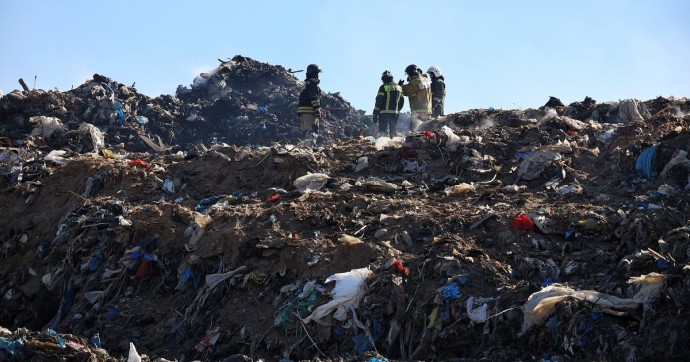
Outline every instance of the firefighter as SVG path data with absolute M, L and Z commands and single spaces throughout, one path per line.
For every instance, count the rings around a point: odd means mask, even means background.
M 408 76 L 406 85 L 401 79 L 398 83 L 402 88 L 403 94 L 409 98 L 411 112 L 410 125 L 410 131 L 416 131 L 419 126 L 424 122 L 430 119 L 431 113 L 431 83 L 427 76 L 421 72 L 423 71 L 415 65 L 411 64 L 404 70 Z
M 298 114 L 300 118 L 301 130 L 303 133 L 303 142 L 306 147 L 315 147 L 319 134 L 319 127 L 321 115 L 321 93 L 319 75 L 322 71 L 316 64 L 309 64 L 306 71 L 305 87 L 300 94 L 298 104 Z
M 399 113 L 404 105 L 404 98 L 402 94 L 402 87 L 394 82 L 394 78 L 391 72 L 387 70 L 382 73 L 381 79 L 383 83 L 379 88 L 376 98 L 375 105 L 373 112 L 373 122 L 379 124 L 378 136 L 388 136 L 392 138 L 398 135 L 396 129 Z
M 444 102 L 446 94 L 446 88 L 444 76 L 441 74 L 441 70 L 436 66 L 432 66 L 426 71 L 431 77 L 432 108 L 432 114 L 433 118 L 437 118 L 444 115 Z

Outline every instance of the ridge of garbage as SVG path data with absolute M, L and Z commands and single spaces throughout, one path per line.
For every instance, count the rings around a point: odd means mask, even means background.
M 469 109 L 424 124 L 412 133 L 399 122 L 404 138 L 374 138 L 370 119 L 335 92 L 322 98 L 325 115 L 322 141 L 316 149 L 301 147 L 295 107 L 301 83 L 290 70 L 237 55 L 170 95 L 151 98 L 98 73 L 77 88 L 65 92 L 38 90 L 13 91 L 0 97 L 0 201 L 4 216 L 0 223 L 0 360 L 168 361 L 335 360 L 360 361 L 427 360 L 469 361 L 480 360 L 683 360 L 689 357 L 686 301 L 690 295 L 690 219 L 688 203 L 690 184 L 690 100 L 675 97 L 598 103 L 591 98 L 565 105 L 553 96 L 540 109 Z

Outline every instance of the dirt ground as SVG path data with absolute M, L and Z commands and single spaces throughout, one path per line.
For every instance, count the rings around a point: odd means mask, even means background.
M 355 135 L 323 140 L 318 150 L 294 148 L 284 141 L 250 146 L 197 142 L 158 152 L 120 149 L 112 136 L 99 152 L 67 152 L 64 166 L 44 159 L 51 141 L 31 138 L 36 146 L 8 144 L 0 160 L 21 157 L 22 180 L 7 167 L 0 183 L 0 243 L 0 320 L 2 343 L 23 340 L 13 354 L 0 347 L 0 360 L 128 360 L 131 344 L 144 359 L 189 361 L 298 360 L 593 361 L 687 360 L 690 356 L 688 322 L 690 236 L 687 159 L 661 174 L 668 162 L 690 149 L 689 102 L 685 99 L 644 101 L 648 114 L 644 120 L 614 123 L 580 120 L 564 116 L 573 106 L 536 110 L 468 110 L 424 125 L 423 130 L 381 146 L 385 140 Z M 634 170 L 640 154 L 651 145 L 658 145 L 652 168 L 660 175 L 648 180 Z M 354 295 L 343 310 L 308 319 L 339 294 Z M 304 194 L 297 190 L 295 180 L 309 174 L 328 178 Z M 564 292 L 566 288 L 574 293 L 533 307 L 541 292 Z M 654 277 L 653 290 L 639 299 L 646 286 L 632 281 L 638 277 Z M 327 277 L 351 272 L 334 283 Z M 360 280 L 352 272 L 368 267 Z M 543 310 L 550 310 L 542 318 L 528 319 Z

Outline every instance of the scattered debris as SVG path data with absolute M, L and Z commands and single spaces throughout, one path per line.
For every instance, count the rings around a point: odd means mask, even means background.
M 323 143 L 316 150 L 299 145 L 299 126 L 294 111 L 301 84 L 291 70 L 236 56 L 178 89 L 175 96 L 145 97 L 132 88 L 100 75 L 68 92 L 21 89 L 0 97 L 0 204 L 5 205 L 0 232 L 0 359 L 37 360 L 215 360 L 224 361 L 336 359 L 358 361 L 431 360 L 687 360 L 690 356 L 688 320 L 690 225 L 688 198 L 690 163 L 688 159 L 690 101 L 674 98 L 598 103 L 590 98 L 566 106 L 553 96 L 543 108 L 522 110 L 472 109 L 431 121 L 399 138 L 374 138 L 364 112 L 353 109 L 337 92 L 324 95 Z

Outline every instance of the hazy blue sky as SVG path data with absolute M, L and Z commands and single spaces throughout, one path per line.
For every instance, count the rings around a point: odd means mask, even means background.
M 0 0 L 0 34 L 2 53 L 0 57 L 0 89 L 6 93 L 21 86 L 16 82 L 21 76 L 31 88 L 37 75 L 36 88 L 70 90 L 98 73 L 130 86 L 134 81 L 139 92 L 154 97 L 160 94 L 174 94 L 178 84 L 190 85 L 196 75 L 217 67 L 217 59 L 241 55 L 293 69 L 304 69 L 308 63 L 317 63 L 324 69 L 321 85 L 324 91 L 339 92 L 356 107 L 371 113 L 383 70 L 390 69 L 398 80 L 408 64 L 414 63 L 424 70 L 436 64 L 445 74 L 447 86 L 446 114 L 473 108 L 534 108 L 543 105 L 551 95 L 558 97 L 566 104 L 590 96 L 600 102 L 631 98 L 646 100 L 661 96 L 690 96 L 690 0 L 584 0 L 574 1 L 534 0 L 454 1 L 375 1 L 353 0 L 327 1 L 275 1 L 79 0 Z

